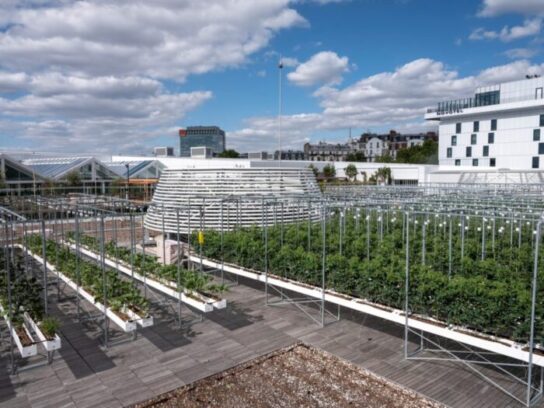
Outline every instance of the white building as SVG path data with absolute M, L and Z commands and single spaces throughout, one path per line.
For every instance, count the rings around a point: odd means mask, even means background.
M 544 168 L 544 159 L 540 161 L 540 156 L 544 154 L 544 134 L 540 134 L 544 126 L 544 100 L 543 96 L 544 78 L 536 77 L 497 85 L 478 88 L 473 98 L 443 102 L 439 103 L 437 109 L 429 110 L 424 118 L 439 121 L 439 162 L 441 166 L 493 167 L 511 170 Z

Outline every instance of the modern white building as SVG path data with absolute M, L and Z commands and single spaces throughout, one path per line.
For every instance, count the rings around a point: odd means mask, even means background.
M 464 166 L 519 170 L 544 168 L 544 141 L 544 107 L 544 78 L 534 77 L 518 81 L 503 83 L 496 85 L 477 88 L 475 97 L 438 103 L 437 109 L 429 110 L 425 116 L 427 120 L 439 121 L 439 166 Z

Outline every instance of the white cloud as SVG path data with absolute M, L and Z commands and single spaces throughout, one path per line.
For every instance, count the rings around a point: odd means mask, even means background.
M 36 149 L 80 151 L 98 146 L 102 149 L 131 150 L 142 148 L 142 142 L 151 138 L 172 134 L 188 112 L 200 106 L 213 96 L 210 91 L 171 92 L 164 85 L 165 79 L 182 84 L 188 76 L 239 66 L 248 62 L 251 55 L 264 48 L 279 30 L 308 24 L 290 5 L 289 0 L 156 0 L 152 2 L 144 0 L 0 0 L 0 136 L 23 139 L 34 145 Z
M 528 19 L 524 21 L 523 25 L 510 27 L 506 26 L 499 31 L 488 31 L 482 28 L 479 28 L 475 30 L 470 34 L 469 39 L 474 40 L 484 40 L 499 39 L 504 42 L 508 42 L 522 38 L 537 35 L 541 30 L 542 20 L 538 17 L 533 19 Z
M 515 49 L 510 49 L 504 52 L 504 55 L 511 59 L 527 59 L 532 57 L 538 54 L 538 50 L 529 48 L 513 48 Z
M 3 66 L 12 70 L 39 70 L 46 66 L 61 68 L 72 73 L 96 75 L 145 75 L 157 78 L 167 78 L 182 81 L 190 74 L 208 72 L 213 70 L 245 63 L 249 55 L 266 46 L 274 33 L 282 29 L 305 24 L 305 20 L 293 9 L 289 8 L 288 0 L 239 1 L 233 0 L 189 0 L 182 2 L 166 0 L 151 2 L 140 0 L 108 2 L 100 0 L 68 2 L 55 7 L 23 8 L 11 13 L 11 28 L 0 34 L 0 61 Z
M 412 61 L 391 72 L 383 72 L 364 78 L 353 84 L 343 88 L 327 86 L 314 93 L 322 109 L 318 112 L 286 116 L 282 117 L 284 145 L 301 149 L 304 139 L 320 132 L 344 130 L 350 127 L 359 128 L 383 127 L 408 131 L 430 130 L 432 124 L 424 125 L 422 119 L 427 108 L 435 106 L 440 101 L 468 97 L 472 95 L 477 87 L 524 78 L 526 74 L 544 74 L 544 65 L 532 65 L 526 59 L 482 70 L 476 75 L 461 77 L 457 71 L 449 69 L 441 62 L 425 58 Z M 246 144 L 254 146 L 257 151 L 259 146 L 277 146 L 277 117 L 260 117 L 247 120 L 245 128 L 228 134 L 236 136 L 235 142 L 243 149 Z
M 16 91 L 27 86 L 28 80 L 28 76 L 24 73 L 14 73 L 4 72 L 0 71 L 0 93 L 6 93 Z
M 323 51 L 314 55 L 307 61 L 299 65 L 296 70 L 287 75 L 288 79 L 295 84 L 301 86 L 309 86 L 317 84 L 337 84 L 341 82 L 343 73 L 349 71 L 349 61 L 347 57 L 339 57 L 336 53 L 329 51 Z
M 290 57 L 282 57 L 281 59 L 281 63 L 282 61 L 284 67 L 295 67 L 301 64 L 300 63 L 298 60 L 298 59 Z
M 503 14 L 511 13 L 527 15 L 533 15 L 537 14 L 544 15 L 544 2 L 541 0 L 484 0 L 479 15 L 483 17 L 492 17 Z

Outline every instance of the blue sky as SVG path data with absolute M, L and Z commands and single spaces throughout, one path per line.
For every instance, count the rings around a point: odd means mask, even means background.
M 283 146 L 300 149 L 305 141 L 345 140 L 351 127 L 354 136 L 365 130 L 382 131 L 394 128 L 406 132 L 418 132 L 433 128 L 423 120 L 423 111 L 440 100 L 469 96 L 476 86 L 521 78 L 528 73 L 544 74 L 542 61 L 544 0 L 353 0 L 349 1 L 227 0 L 158 0 L 152 3 L 138 0 L 89 0 L 85 2 L 66 0 L 4 0 L 0 5 L 0 149 L 88 153 L 150 153 L 152 145 L 177 145 L 177 129 L 188 125 L 215 124 L 227 130 L 227 145 L 241 151 L 273 150 L 277 145 L 278 81 L 277 61 L 283 55 Z

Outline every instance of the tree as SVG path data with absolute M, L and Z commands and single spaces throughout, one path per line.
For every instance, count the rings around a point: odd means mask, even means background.
M 391 184 L 392 179 L 391 172 L 391 168 L 385 166 L 380 168 L 375 172 L 374 177 L 375 178 L 377 183 L 380 183 Z
M 395 160 L 388 152 L 384 154 L 376 157 L 375 160 L 375 162 L 384 163 L 393 163 Z
M 430 139 L 425 141 L 422 145 L 414 146 L 408 148 L 400 149 L 397 153 L 397 157 L 396 162 L 400 163 L 419 164 L 438 164 L 438 143 L 435 141 Z
M 312 164 L 311 164 L 307 167 L 310 169 L 311 169 L 314 174 L 314 176 L 316 176 L 317 177 L 319 172 L 317 168 Z
M 352 181 L 353 181 L 356 179 L 358 172 L 357 167 L 353 164 L 349 164 L 345 169 L 345 173 L 348 178 Z
M 344 161 L 353 162 L 365 162 L 366 160 L 366 158 L 363 151 L 355 151 L 357 152 L 347 154 L 346 156 L 346 160 Z
M 229 149 L 225 150 L 221 153 L 218 154 L 218 157 L 223 158 L 239 158 L 240 156 L 239 152 L 233 149 Z
M 80 173 L 76 170 L 69 172 L 66 176 L 66 181 L 69 186 L 77 186 L 81 184 L 81 177 Z
M 323 171 L 323 175 L 327 178 L 334 178 L 336 175 L 336 170 L 334 164 L 328 164 L 324 166 Z

